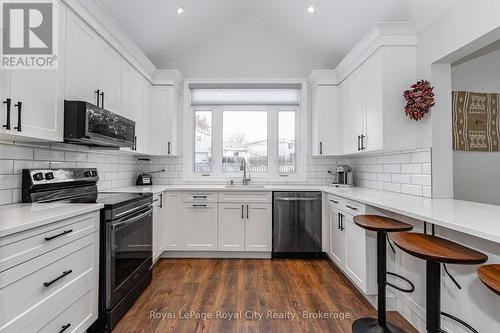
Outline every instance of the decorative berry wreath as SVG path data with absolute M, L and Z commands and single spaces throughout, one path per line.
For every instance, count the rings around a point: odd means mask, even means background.
M 434 99 L 434 95 L 433 91 L 434 87 L 433 88 L 427 80 L 421 80 L 416 83 L 412 85 L 410 90 L 406 90 L 403 95 L 407 102 L 405 109 L 406 115 L 412 119 L 417 121 L 422 119 L 430 110 L 435 104 Z

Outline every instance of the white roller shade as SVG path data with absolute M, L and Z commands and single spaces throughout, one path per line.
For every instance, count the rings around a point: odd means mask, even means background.
M 191 101 L 192 105 L 275 105 L 299 105 L 300 99 L 300 90 L 296 89 L 191 89 Z

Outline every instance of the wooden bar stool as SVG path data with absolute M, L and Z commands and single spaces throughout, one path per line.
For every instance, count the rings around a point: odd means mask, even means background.
M 441 311 L 440 297 L 441 293 L 441 264 L 453 264 L 472 265 L 481 264 L 487 261 L 487 256 L 482 253 L 446 239 L 431 235 L 412 233 L 397 233 L 391 237 L 395 244 L 401 249 L 409 254 L 426 261 L 426 324 L 427 332 L 432 333 L 444 332 L 440 326 L 441 320 L 441 315 L 445 316 L 463 325 L 473 332 L 477 332 L 474 328 L 457 317 Z
M 390 286 L 404 292 L 412 292 L 414 288 L 413 284 L 407 279 L 394 273 L 387 272 L 386 255 L 386 250 L 387 233 L 407 231 L 411 230 L 413 226 L 394 219 L 382 216 L 372 215 L 357 215 L 352 220 L 360 227 L 368 230 L 377 232 L 377 274 L 378 296 L 378 318 L 362 318 L 355 321 L 352 326 L 353 333 L 404 333 L 404 330 L 386 321 L 386 285 Z M 400 278 L 407 282 L 412 287 L 409 289 L 404 289 L 387 282 L 387 274 Z
M 493 264 L 491 265 L 486 265 L 479 267 L 478 272 L 478 277 L 487 287 L 498 295 L 500 295 L 500 264 Z

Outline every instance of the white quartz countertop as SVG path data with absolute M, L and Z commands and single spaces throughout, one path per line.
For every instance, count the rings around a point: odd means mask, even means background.
M 26 203 L 0 206 L 0 237 L 2 237 L 15 233 L 42 226 L 54 222 L 98 210 L 102 209 L 104 205 L 98 204 L 61 203 L 36 203 L 30 204 Z
M 396 193 L 357 187 L 347 188 L 337 188 L 332 186 L 310 185 L 302 185 L 265 185 L 259 188 L 250 186 L 245 188 L 238 186 L 228 188 L 226 185 L 164 185 L 142 186 L 131 186 L 114 189 L 113 192 L 158 193 L 166 191 L 321 191 L 399 214 L 435 224 L 444 227 L 498 243 L 500 243 L 500 206 L 491 205 L 451 199 L 432 199 Z
M 259 192 L 280 191 L 322 191 L 325 186 L 317 185 L 305 185 L 299 184 L 297 185 L 248 185 L 246 186 L 238 185 L 166 185 L 136 186 L 129 186 L 117 188 L 110 190 L 105 190 L 108 192 L 143 193 L 159 193 L 167 191 L 255 191 Z
M 432 199 L 376 190 L 361 188 L 340 189 L 331 188 L 323 188 L 324 192 L 339 196 L 348 199 L 393 212 L 437 225 L 498 243 L 500 243 L 500 206 L 484 204 L 466 201 L 451 199 Z

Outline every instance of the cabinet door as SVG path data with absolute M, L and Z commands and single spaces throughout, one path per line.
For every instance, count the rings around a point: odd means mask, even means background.
M 359 286 L 362 290 L 366 290 L 366 267 L 367 263 L 366 252 L 366 231 L 355 224 L 353 220 L 353 216 L 348 214 L 344 214 L 344 223 L 346 242 L 346 252 L 345 261 L 346 273 L 350 276 L 351 280 Z
M 313 90 L 311 98 L 312 116 L 312 147 L 313 155 L 322 155 L 326 156 L 331 155 L 338 155 L 341 149 L 340 132 L 341 127 L 339 122 L 338 91 L 338 86 L 324 85 L 322 86 L 318 86 Z
M 369 151 L 377 150 L 383 148 L 383 100 L 384 78 L 384 50 L 382 47 L 364 63 L 362 67 L 363 73 L 364 120 L 363 131 L 363 151 Z
M 188 250 L 217 250 L 217 204 L 208 204 L 184 203 L 182 211 L 183 222 L 182 223 L 182 233 L 183 249 Z
M 346 106 L 345 115 L 347 117 L 346 136 L 345 134 L 346 146 L 346 153 L 353 153 L 358 152 L 358 136 L 363 135 L 363 80 L 362 82 L 363 74 L 361 68 L 359 68 L 351 74 L 348 78 L 345 86 L 347 90 L 345 93 L 345 97 L 347 98 L 345 108 Z
M 173 140 L 174 134 L 172 129 L 177 128 L 176 117 L 177 110 L 174 105 L 177 101 L 172 101 L 175 99 L 177 90 L 173 87 L 168 86 L 152 87 L 152 99 L 151 114 L 148 118 L 149 122 L 148 131 L 148 145 L 149 150 L 148 152 L 154 155 L 174 155 L 174 145 Z
M 10 96 L 12 100 L 12 133 L 19 136 L 36 139 L 55 141 L 63 141 L 64 83 L 64 69 L 65 35 L 66 17 L 64 8 L 60 8 L 59 19 L 59 42 L 58 46 L 59 60 L 58 69 L 52 70 L 41 69 L 21 70 L 10 70 Z M 20 116 L 22 117 L 19 119 L 19 108 L 14 105 L 20 102 L 22 103 Z M 19 120 L 21 124 L 21 131 L 16 130 L 14 127 L 18 127 Z
M 123 116 L 134 121 L 135 122 L 136 150 L 142 152 L 144 147 L 143 128 L 144 123 L 143 114 L 144 108 L 143 101 L 144 97 L 143 84 L 143 77 L 138 73 L 125 61 L 122 62 L 121 79 L 121 94 L 120 111 Z M 131 148 L 121 148 L 125 150 L 131 150 Z
M 245 251 L 245 229 L 244 210 L 246 205 L 238 203 L 221 203 L 219 206 L 218 231 L 218 247 L 219 251 Z
M 152 145 L 155 139 L 152 134 L 152 127 L 151 129 L 153 123 L 152 118 L 154 114 L 152 110 L 152 85 L 147 81 L 143 79 L 143 85 L 142 89 L 143 93 L 143 130 L 142 141 L 142 152 L 148 153 L 152 153 Z M 162 134 L 156 133 L 157 136 Z
M 341 268 L 345 268 L 346 245 L 345 232 L 341 224 L 341 218 L 340 214 L 338 210 L 330 207 L 330 227 L 329 225 L 330 233 L 330 244 L 329 253 L 331 258 L 337 266 Z
M 108 44 L 100 39 L 98 46 L 98 86 L 100 91 L 105 94 L 101 98 L 101 104 L 105 109 L 116 113 L 122 115 L 120 108 L 121 72 L 121 64 L 122 60 L 120 55 Z
M 6 129 L 3 125 L 7 126 L 7 99 L 11 99 L 11 116 L 12 114 L 12 101 L 10 93 L 10 70 L 4 69 L 0 69 L 0 134 L 6 133 L 10 133 L 11 131 Z M 14 124 L 11 119 L 10 124 L 12 129 Z
M 245 251 L 271 251 L 272 245 L 272 204 L 248 204 L 245 208 L 244 216 L 246 220 L 245 225 Z
M 162 209 L 165 214 L 164 218 L 165 224 L 165 229 L 163 230 L 164 250 L 180 249 L 181 245 L 181 229 L 182 219 L 180 215 L 180 210 L 179 206 L 181 201 L 181 193 L 175 193 L 165 192 L 162 194 L 163 200 Z
M 160 210 L 159 205 L 155 204 L 153 208 L 153 226 L 152 230 L 153 230 L 152 240 L 153 262 L 157 260 L 159 257 L 162 251 L 161 246 L 162 248 L 161 235 L 161 223 Z
M 67 11 L 67 16 L 65 70 L 65 95 L 67 100 L 71 100 L 86 101 L 92 103 L 97 104 L 97 96 L 95 90 L 98 89 L 97 76 L 97 46 L 99 42 L 99 38 L 95 32 L 71 11 Z

